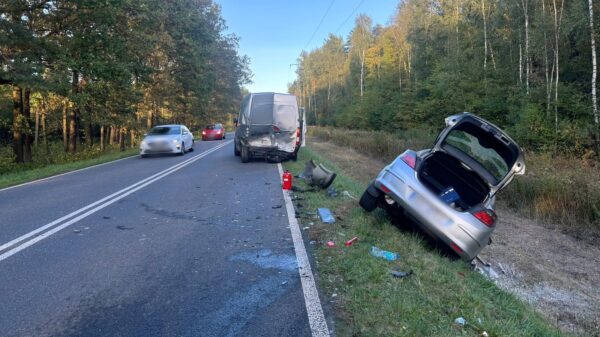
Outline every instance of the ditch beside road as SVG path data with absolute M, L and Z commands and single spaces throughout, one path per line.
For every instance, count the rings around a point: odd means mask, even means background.
M 583 241 L 564 233 L 556 227 L 519 216 L 500 205 L 498 210 L 499 222 L 493 238 L 493 244 L 485 249 L 480 256 L 485 261 L 490 263 L 493 270 L 493 283 L 532 306 L 543 315 L 550 324 L 570 334 L 585 336 L 600 336 L 600 292 L 597 286 L 600 282 L 600 247 L 587 241 Z M 308 142 L 311 154 L 325 158 L 351 180 L 347 184 L 354 185 L 358 183 L 357 191 L 361 191 L 387 163 L 365 156 L 349 148 L 311 138 Z M 359 313 L 365 315 L 362 308 L 349 305 L 343 301 L 355 302 L 355 299 L 344 300 L 344 295 L 337 297 L 342 291 L 331 282 L 332 277 L 346 277 L 346 295 L 357 295 L 349 288 L 359 286 L 377 288 L 377 282 L 357 283 L 346 273 L 354 274 L 344 269 L 343 264 L 336 255 L 329 256 L 327 249 L 316 248 L 317 255 L 321 255 L 319 269 L 324 275 L 324 287 L 336 295 L 337 308 L 342 320 L 351 318 L 358 321 L 350 331 L 361 330 L 362 324 L 377 324 L 377 319 L 358 318 Z M 379 212 L 372 216 L 365 217 L 356 203 L 348 201 L 337 206 L 335 211 L 343 217 L 366 222 L 374 222 L 372 229 L 358 228 L 376 237 L 368 239 L 386 241 L 376 235 L 391 236 L 396 244 L 384 247 L 389 250 L 399 249 L 404 255 L 423 254 L 415 264 L 432 259 L 429 255 L 438 253 L 426 250 L 424 254 L 418 244 L 414 251 L 409 248 L 413 243 L 405 237 L 421 240 L 420 236 L 405 228 L 391 230 L 379 226 L 387 226 L 387 216 Z M 315 241 L 331 239 L 332 235 L 344 233 L 349 236 L 354 235 L 348 230 L 353 226 L 342 223 L 336 230 L 320 226 L 310 226 L 309 233 Z M 461 309 L 461 305 L 441 305 L 439 309 L 448 311 L 449 318 L 472 306 L 467 305 Z M 448 282 L 445 291 L 472 292 L 464 289 L 458 290 L 452 289 L 459 284 Z M 531 330 L 524 329 L 517 333 L 508 333 L 503 335 L 527 335 Z M 446 258 L 446 262 L 440 262 L 434 257 L 435 263 L 447 263 L 454 267 L 457 262 Z M 422 291 L 440 291 L 428 289 L 428 285 L 421 284 Z M 476 298 L 471 300 L 487 303 L 489 299 Z M 473 310 L 485 315 L 485 308 L 477 308 Z M 364 270 L 372 265 L 366 264 L 356 268 Z M 386 301 L 401 307 L 391 298 Z M 436 335 L 435 330 L 428 330 L 429 335 Z M 472 286 L 478 283 L 466 283 L 464 287 Z M 409 263 L 403 268 L 414 268 Z M 392 283 L 390 287 L 399 286 Z M 501 311 L 507 308 L 496 308 Z M 499 326 L 497 332 L 503 330 Z M 395 313 L 404 316 L 402 312 Z M 341 275 L 334 276 L 334 272 Z

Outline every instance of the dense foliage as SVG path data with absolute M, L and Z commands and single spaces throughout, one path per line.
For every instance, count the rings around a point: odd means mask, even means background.
M 224 33 L 225 25 L 218 6 L 211 0 L 9 0 L 0 2 L 0 145 L 12 145 L 16 163 L 32 161 L 31 144 L 48 143 L 48 139 L 62 139 L 65 150 L 74 155 L 84 143 L 87 148 L 99 143 L 101 150 L 108 144 L 132 144 L 146 128 L 159 123 L 184 123 L 193 128 L 197 125 L 226 119 L 236 108 L 241 97 L 241 86 L 249 81 L 248 59 L 237 54 L 237 37 Z
M 474 112 L 505 128 L 527 149 L 554 151 L 561 150 L 589 157 L 597 154 L 598 115 L 594 108 L 595 68 L 592 63 L 593 38 L 597 35 L 589 19 L 593 18 L 594 6 L 592 0 L 499 0 L 402 0 L 389 24 L 373 26 L 371 19 L 363 14 L 356 19 L 355 27 L 346 39 L 332 34 L 320 48 L 300 54 L 296 80 L 289 89 L 300 97 L 313 123 L 359 129 L 380 129 L 394 132 L 417 128 L 443 126 L 443 117 L 464 111 Z

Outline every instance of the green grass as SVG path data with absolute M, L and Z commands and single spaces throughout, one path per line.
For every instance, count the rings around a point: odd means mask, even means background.
M 562 336 L 561 332 L 554 328 L 528 305 L 498 288 L 491 282 L 472 270 L 465 262 L 448 258 L 424 241 L 420 235 L 405 229 L 399 229 L 391 224 L 386 214 L 380 210 L 370 213 L 364 212 L 355 200 L 344 196 L 330 198 L 322 191 L 296 194 L 306 199 L 299 201 L 301 227 L 308 226 L 309 239 L 316 241 L 314 248 L 320 286 L 324 293 L 324 298 L 330 299 L 336 316 L 336 330 L 338 336 L 480 336 L 484 330 L 491 336 Z M 308 148 L 301 150 L 298 162 L 284 163 L 285 168 L 296 174 L 302 171 L 304 164 L 310 157 L 339 173 L 333 185 L 340 191 L 348 191 L 358 199 L 366 186 L 345 176 L 343 170 Z M 369 252 L 372 245 L 400 253 L 401 258 L 393 263 L 371 256 Z M 317 207 L 329 207 L 339 219 L 334 225 L 323 225 L 313 214 Z M 406 271 L 411 270 L 415 273 L 407 278 L 395 279 L 389 274 L 391 269 Z M 462 316 L 469 322 L 465 327 L 456 326 L 453 320 Z M 344 247 L 343 242 L 355 236 L 360 240 L 350 247 Z M 337 244 L 336 248 L 329 248 L 324 243 L 332 239 Z M 294 186 L 305 187 L 297 178 Z
M 80 159 L 76 157 L 71 161 L 41 165 L 37 164 L 21 167 L 16 166 L 11 172 L 5 172 L 0 175 L 0 188 L 3 188 L 24 183 L 35 180 L 95 165 L 131 156 L 137 153 L 138 149 L 128 149 L 123 152 L 116 149 L 111 149 L 104 152 L 95 152 L 95 154 L 86 154 L 84 158 Z

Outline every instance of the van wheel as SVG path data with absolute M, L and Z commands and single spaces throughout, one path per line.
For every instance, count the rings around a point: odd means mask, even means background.
M 249 152 L 249 148 L 247 146 L 243 146 L 242 144 L 241 150 L 241 154 L 240 152 L 241 158 L 241 162 L 244 163 L 248 163 L 250 158 Z
M 237 157 L 241 156 L 240 155 L 240 150 L 238 148 L 237 144 L 234 144 L 234 155 Z

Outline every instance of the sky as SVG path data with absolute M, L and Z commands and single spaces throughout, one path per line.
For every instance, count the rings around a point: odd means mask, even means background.
M 251 62 L 250 67 L 253 74 L 253 83 L 246 86 L 252 92 L 287 92 L 287 85 L 295 79 L 295 65 L 302 50 L 311 50 L 321 46 L 331 32 L 346 38 L 354 25 L 354 18 L 360 14 L 367 14 L 372 18 L 374 24 L 386 24 L 394 13 L 399 0 L 215 0 L 222 8 L 222 15 L 228 27 L 227 33 L 233 33 L 240 38 L 239 54 L 248 56 Z

